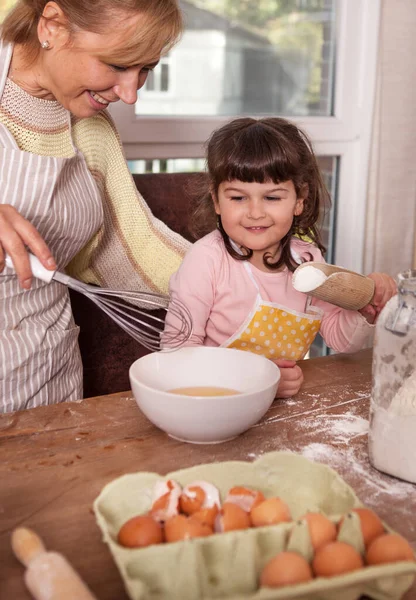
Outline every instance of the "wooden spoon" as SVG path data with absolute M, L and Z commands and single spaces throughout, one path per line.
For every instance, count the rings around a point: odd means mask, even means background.
M 297 267 L 294 273 L 292 282 L 295 289 L 298 289 L 316 298 L 333 304 L 345 309 L 352 310 L 359 310 L 363 308 L 373 300 L 375 286 L 372 279 L 355 272 L 336 266 L 324 263 L 314 262 L 305 262 Z M 300 288 L 300 279 L 299 274 L 302 269 L 306 269 L 311 267 L 317 269 L 326 276 L 326 279 L 315 287 L 306 291 Z

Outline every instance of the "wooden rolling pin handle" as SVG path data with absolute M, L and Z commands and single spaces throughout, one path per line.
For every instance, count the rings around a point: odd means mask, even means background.
M 16 556 L 27 568 L 25 575 L 25 582 L 28 589 L 36 600 L 97 600 L 65 558 L 60 554 L 53 552 L 47 552 L 39 536 L 28 528 L 18 528 L 12 532 L 11 542 L 13 551 Z
M 15 555 L 23 565 L 28 566 L 33 559 L 40 554 L 46 552 L 45 546 L 39 536 L 34 532 L 24 527 L 15 529 L 12 533 L 11 540 L 12 549 Z

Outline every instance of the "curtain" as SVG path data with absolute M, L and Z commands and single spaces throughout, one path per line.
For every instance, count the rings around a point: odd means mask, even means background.
M 416 266 L 416 101 L 416 0 L 382 0 L 375 106 L 370 156 L 366 228 L 364 252 L 364 273 L 382 271 L 394 276 L 401 271 Z

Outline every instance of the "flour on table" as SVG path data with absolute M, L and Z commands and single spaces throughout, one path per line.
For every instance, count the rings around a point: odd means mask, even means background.
M 326 464 L 344 476 L 343 471 L 347 472 L 352 470 L 361 479 L 373 489 L 371 503 L 375 508 L 378 503 L 385 503 L 388 496 L 393 502 L 394 498 L 406 498 L 413 497 L 416 501 L 416 491 L 415 487 L 408 483 L 385 475 L 375 469 L 370 465 L 366 449 L 357 451 L 352 448 L 345 449 L 338 448 L 322 443 L 311 443 L 303 448 L 300 453 L 307 458 L 316 462 L 321 462 Z M 360 488 L 359 483 L 354 486 L 358 497 L 360 497 Z
M 303 428 L 318 429 L 326 437 L 330 436 L 334 442 L 348 444 L 349 440 L 359 436 L 367 435 L 369 428 L 369 424 L 368 420 L 353 414 L 350 410 L 342 415 L 317 415 L 307 423 L 300 426 Z
M 280 402 L 290 409 L 282 416 L 275 404 L 262 421 L 254 427 L 261 426 L 267 436 L 268 427 L 278 426 L 279 435 L 270 435 L 262 452 L 250 452 L 246 458 L 253 460 L 265 452 L 276 450 L 295 452 L 304 456 L 310 460 L 328 465 L 336 471 L 348 482 L 354 480 L 353 486 L 358 498 L 366 498 L 366 505 L 377 511 L 384 506 L 388 506 L 396 500 L 406 498 L 408 505 L 408 519 L 413 520 L 416 503 L 416 487 L 406 482 L 389 476 L 377 470 L 369 463 L 368 444 L 369 421 L 359 414 L 362 400 L 369 398 L 369 391 L 355 391 L 354 396 L 350 396 L 350 391 L 346 387 L 337 404 L 331 404 L 331 413 L 327 412 L 328 407 L 326 397 L 319 394 L 316 398 L 311 394 L 305 394 L 306 408 L 301 399 L 289 404 L 284 399 Z M 297 442 L 285 436 L 285 422 L 295 420 L 300 435 Z M 336 409 L 348 407 L 348 411 L 337 414 Z

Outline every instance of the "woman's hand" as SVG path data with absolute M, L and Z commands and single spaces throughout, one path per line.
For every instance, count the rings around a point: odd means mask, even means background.
M 397 294 L 397 287 L 393 278 L 384 273 L 373 273 L 367 276 L 375 282 L 375 289 L 373 298 L 371 304 L 369 304 L 359 311 L 366 319 L 370 323 L 374 323 L 382 309 L 391 297 Z
M 45 268 L 52 270 L 56 270 L 56 263 L 48 247 L 39 233 L 31 223 L 19 214 L 19 213 L 12 205 L 0 204 L 0 273 L 4 270 L 6 252 L 11 258 L 22 289 L 29 289 L 32 281 L 32 274 L 29 261 L 28 253 L 26 247 L 39 259 Z
M 289 398 L 296 394 L 299 390 L 303 382 L 304 378 L 301 368 L 297 365 L 296 361 L 284 359 L 278 359 L 272 361 L 279 367 L 281 375 L 276 395 L 277 398 Z

